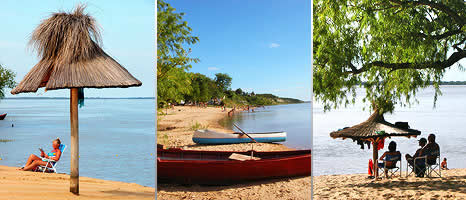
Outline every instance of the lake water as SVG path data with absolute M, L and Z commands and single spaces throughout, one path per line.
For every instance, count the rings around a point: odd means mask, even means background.
M 393 123 L 397 121 L 405 121 L 409 122 L 410 127 L 422 131 L 421 137 L 427 137 L 430 133 L 434 133 L 437 137 L 436 141 L 440 145 L 442 160 L 445 156 L 448 160 L 449 168 L 466 168 L 466 86 L 442 86 L 441 90 L 443 94 L 438 99 L 436 108 L 433 108 L 433 96 L 434 92 L 433 88 L 427 88 L 418 92 L 417 97 L 419 104 L 412 105 L 411 108 L 405 107 L 404 108 L 396 107 L 394 114 L 385 114 L 385 120 Z M 364 121 L 369 117 L 371 113 L 361 109 L 366 105 L 359 101 L 356 105 L 347 108 L 343 108 L 324 113 L 322 105 L 318 103 L 314 104 L 313 117 L 313 162 L 314 166 L 313 171 L 313 175 L 367 173 L 368 165 L 368 160 L 372 158 L 372 149 L 368 150 L 367 147 L 363 150 L 354 142 L 350 139 L 332 139 L 329 135 L 329 133 L 343 127 L 355 125 Z M 412 155 L 418 147 L 418 141 L 413 138 L 409 139 L 404 137 L 394 137 L 385 140 L 385 148 L 379 151 L 379 156 L 386 150 L 389 142 L 393 140 L 397 142 L 397 148 L 403 155 L 403 171 L 405 171 L 406 165 L 404 154 L 408 153 Z M 363 96 L 365 91 L 359 90 L 357 96 Z
M 85 99 L 85 106 L 79 109 L 79 126 L 80 176 L 134 183 L 155 187 L 155 106 L 154 99 Z M 59 137 L 64 144 L 69 146 L 57 166 L 58 173 L 69 173 L 70 158 L 69 99 L 2 99 L 0 103 L 0 113 L 9 113 L 5 119 L 0 121 L 0 139 L 13 140 L 9 142 L 0 142 L 0 165 L 19 167 L 23 166 L 30 154 L 40 155 L 38 148 L 42 148 L 47 152 L 52 149 L 51 143 L 53 139 Z
M 236 123 L 244 132 L 270 132 L 283 131 L 287 132 L 287 140 L 283 144 L 292 148 L 303 149 L 307 149 L 311 148 L 311 137 L 312 139 L 311 130 L 312 132 L 311 123 L 311 103 L 303 103 L 299 104 L 293 104 L 281 105 L 267 106 L 264 108 L 259 108 L 255 109 L 255 112 L 242 112 L 237 115 L 234 115 L 232 122 Z M 230 128 L 234 128 L 230 122 L 225 125 Z

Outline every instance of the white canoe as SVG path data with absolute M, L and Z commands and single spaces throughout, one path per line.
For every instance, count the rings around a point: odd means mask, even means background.
M 244 143 L 248 143 L 253 142 L 247 135 L 239 133 L 228 133 L 218 132 L 206 129 L 206 130 L 196 130 L 192 138 L 194 143 L 201 144 L 225 144 Z M 282 142 L 286 140 L 286 132 L 267 132 L 263 133 L 248 133 L 248 135 L 255 139 L 258 142 L 270 143 L 271 142 Z

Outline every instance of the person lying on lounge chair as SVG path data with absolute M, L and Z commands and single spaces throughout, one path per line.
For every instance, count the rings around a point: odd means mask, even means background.
M 381 156 L 379 160 L 384 161 L 385 157 L 389 157 L 393 158 L 398 157 L 398 160 L 401 160 L 401 153 L 398 151 L 396 151 L 396 146 L 397 146 L 396 142 L 392 141 L 391 140 L 388 147 L 389 151 L 387 151 Z M 396 161 L 389 159 L 385 161 L 385 165 L 382 161 L 382 163 L 378 163 L 378 168 L 385 168 L 385 174 L 388 179 L 388 169 L 395 168 L 396 166 Z
M 24 167 L 23 167 L 18 170 L 27 171 L 31 171 L 35 170 L 38 166 L 43 166 L 47 165 L 47 161 L 44 161 L 43 158 L 52 160 L 57 161 L 59 160 L 61 156 L 61 152 L 59 148 L 61 143 L 60 139 L 58 138 L 54 140 L 53 139 L 52 145 L 53 149 L 50 153 L 46 154 L 42 149 L 38 149 L 41 151 L 40 157 L 37 156 L 33 154 L 30 155 Z M 47 167 L 51 167 L 51 163 L 49 163 Z

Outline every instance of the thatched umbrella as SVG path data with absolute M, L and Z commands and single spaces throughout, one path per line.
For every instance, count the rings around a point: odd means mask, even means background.
M 372 115 L 365 121 L 361 123 L 351 127 L 336 131 L 330 133 L 330 136 L 335 139 L 336 138 L 343 138 L 341 139 L 351 138 L 351 139 L 365 142 L 367 141 L 372 143 L 373 147 L 373 165 L 374 173 L 377 178 L 378 175 L 378 168 L 377 164 L 378 156 L 378 151 L 377 149 L 378 143 L 388 137 L 399 136 L 412 137 L 416 137 L 422 133 L 414 129 L 410 129 L 406 122 L 399 122 L 392 124 L 386 121 L 385 120 L 382 113 L 381 115 L 377 109 L 376 109 Z
M 100 47 L 100 32 L 97 26 L 95 19 L 89 15 L 84 13 L 84 6 L 78 5 L 73 13 L 55 13 L 50 17 L 42 22 L 33 32 L 30 43 L 38 53 L 40 60 L 31 70 L 11 93 L 15 94 L 29 92 L 36 92 L 38 88 L 43 87 L 47 90 L 66 89 L 70 89 L 70 106 L 71 138 L 70 147 L 71 151 L 70 188 L 70 193 L 79 194 L 79 167 L 78 110 L 78 91 L 84 88 L 123 88 L 142 85 L 142 83 L 131 75 L 127 70 L 103 51 Z

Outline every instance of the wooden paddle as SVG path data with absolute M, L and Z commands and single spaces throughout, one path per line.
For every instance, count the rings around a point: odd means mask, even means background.
M 257 141 L 250 136 L 240 128 L 239 129 L 239 125 L 238 127 L 235 123 L 232 124 L 244 134 L 246 135 L 252 140 L 256 143 L 259 143 Z
M 252 140 L 256 143 L 258 143 L 257 141 L 250 136 L 240 128 L 234 123 L 232 124 L 244 134 L 246 135 Z M 251 159 L 254 159 L 253 152 L 254 152 L 253 147 L 253 143 L 250 145 L 252 145 L 251 152 Z

